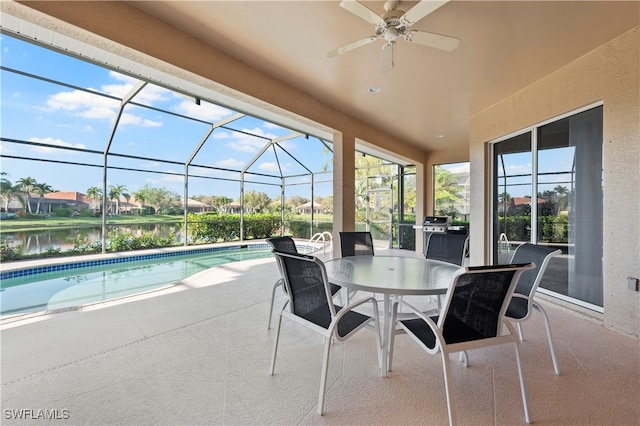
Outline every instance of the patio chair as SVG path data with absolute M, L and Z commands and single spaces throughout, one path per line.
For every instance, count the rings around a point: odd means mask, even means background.
M 425 258 L 441 261 L 458 265 L 462 265 L 467 254 L 469 237 L 463 234 L 431 233 L 427 238 L 425 253 Z M 442 300 L 442 296 L 436 296 L 438 309 L 441 309 Z
M 341 256 L 344 257 L 366 255 L 374 255 L 374 251 L 372 235 L 369 231 L 346 231 L 344 232 L 339 232 L 339 235 L 341 247 Z M 358 290 L 347 289 L 347 303 L 349 303 L 350 299 L 357 294 Z
M 551 248 L 528 243 L 517 246 L 510 263 L 519 263 L 530 262 L 536 265 L 534 269 L 524 272 L 519 281 L 506 313 L 507 318 L 515 322 L 519 333 L 520 340 L 523 341 L 523 335 L 521 323 L 527 320 L 532 314 L 533 310 L 537 310 L 542 315 L 546 332 L 554 370 L 556 375 L 560 374 L 559 368 L 554 348 L 548 316 L 543 308 L 534 299 L 535 293 L 540 282 L 546 270 L 551 258 L 561 253 L 561 250 L 555 250 Z
M 341 245 L 341 257 L 365 255 L 374 255 L 373 239 L 370 232 L 365 231 L 363 232 L 339 232 L 339 236 Z
M 288 236 L 283 236 L 281 237 L 277 237 L 269 238 L 265 241 L 272 246 L 273 250 L 296 254 L 298 253 L 297 247 L 294 240 Z M 268 324 L 268 329 L 270 329 L 275 298 L 275 294 L 278 287 L 282 287 L 283 290 L 285 290 L 283 277 L 276 281 L 273 287 L 270 305 Z M 340 286 L 331 284 L 332 295 L 336 293 L 342 288 Z M 280 275 L 282 276 L 282 270 Z
M 270 370 L 270 375 L 274 374 L 275 365 L 281 327 L 282 318 L 287 318 L 312 330 L 324 336 L 324 352 L 319 392 L 318 413 L 323 415 L 324 400 L 330 352 L 333 340 L 344 341 L 366 325 L 373 322 L 375 327 L 376 347 L 379 363 L 381 359 L 381 341 L 379 324 L 377 320 L 378 316 L 377 302 L 373 297 L 366 298 L 343 307 L 334 304 L 330 286 L 324 263 L 316 257 L 307 255 L 286 253 L 273 251 L 283 273 L 284 283 L 289 300 L 288 309 L 283 308 L 279 317 Z M 351 310 L 371 301 L 373 309 L 373 316 L 368 316 Z
M 459 352 L 466 366 L 468 362 L 467 350 L 512 343 L 515 349 L 517 367 L 525 416 L 525 420 L 530 423 L 528 408 L 519 352 L 519 341 L 514 327 L 504 316 L 515 287 L 523 271 L 533 268 L 532 264 L 497 265 L 473 267 L 466 267 L 455 274 L 445 296 L 443 308 L 439 315 L 429 317 L 416 308 L 401 300 L 394 301 L 392 312 L 392 322 L 397 320 L 398 305 L 403 305 L 414 313 L 418 318 L 398 321 L 398 325 L 429 354 L 441 353 L 450 425 L 456 423 L 456 414 L 453 394 L 451 390 L 451 371 L 449 354 Z M 395 337 L 393 332 L 390 338 L 390 361 Z M 507 326 L 504 334 L 502 325 Z
M 469 236 L 462 234 L 436 233 L 431 233 L 428 237 L 425 253 L 425 258 L 442 261 L 459 265 L 462 265 L 467 253 Z

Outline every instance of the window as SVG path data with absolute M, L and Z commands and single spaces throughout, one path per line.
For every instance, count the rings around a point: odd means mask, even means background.
M 493 177 L 492 204 L 494 229 L 493 233 L 493 263 L 508 262 L 516 246 L 528 242 L 560 248 L 563 255 L 553 259 L 540 285 L 541 291 L 601 312 L 603 301 L 603 244 L 602 105 L 554 121 L 539 125 L 524 133 L 493 143 Z

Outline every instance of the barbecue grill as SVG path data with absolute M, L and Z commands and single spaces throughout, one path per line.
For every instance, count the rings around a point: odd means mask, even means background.
M 414 229 L 421 229 L 424 233 L 424 240 L 423 253 L 426 253 L 426 244 L 431 233 L 445 233 L 466 234 L 467 230 L 465 226 L 451 226 L 451 217 L 445 216 L 425 216 L 423 222 L 422 226 L 414 226 Z

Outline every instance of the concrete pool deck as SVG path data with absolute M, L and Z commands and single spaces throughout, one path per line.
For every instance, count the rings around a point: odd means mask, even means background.
M 267 374 L 275 330 L 266 330 L 271 289 L 279 274 L 274 259 L 259 259 L 218 266 L 167 290 L 76 311 L 67 311 L 1 328 L 2 424 L 390 424 L 444 424 L 448 423 L 440 357 L 427 355 L 405 336 L 397 336 L 393 373 L 386 380 L 379 376 L 372 334 L 366 331 L 332 347 L 325 416 L 315 413 L 322 355 L 322 338 L 289 321 L 283 324 L 279 355 L 274 377 Z M 532 419 L 535 424 L 607 424 L 640 425 L 640 341 L 548 305 L 562 375 L 554 376 L 542 322 L 538 315 L 523 325 L 526 340 L 521 347 Z M 525 424 L 511 347 L 472 352 L 468 369 L 453 361 L 453 385 L 460 424 Z M 59 419 L 16 419 L 37 415 L 40 409 Z M 276 306 L 281 306 L 285 297 L 279 290 Z

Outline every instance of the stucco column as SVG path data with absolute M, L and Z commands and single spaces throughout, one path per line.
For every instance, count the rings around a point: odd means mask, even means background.
M 425 215 L 428 210 L 427 204 L 427 200 L 429 200 L 429 189 L 433 186 L 428 184 L 425 165 L 417 162 L 416 167 L 416 199 L 415 212 L 416 216 L 415 221 L 416 221 L 415 225 L 421 226 Z M 416 253 L 424 253 L 424 232 L 420 229 L 415 229 L 415 249 Z
M 335 243 L 333 245 L 333 256 L 340 257 L 340 249 L 338 241 L 338 231 L 355 231 L 355 136 L 347 133 L 335 134 L 333 140 L 334 144 L 333 161 L 333 239 Z

